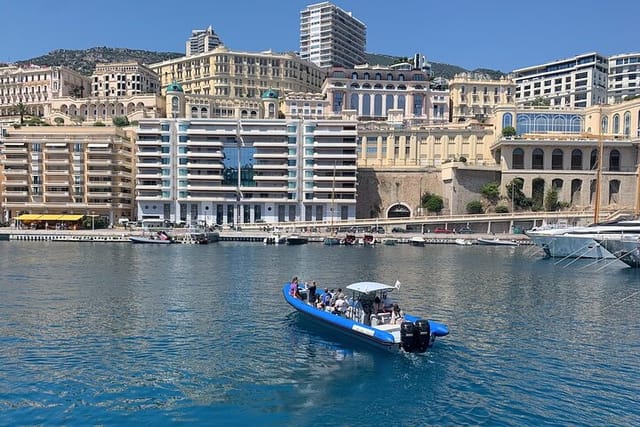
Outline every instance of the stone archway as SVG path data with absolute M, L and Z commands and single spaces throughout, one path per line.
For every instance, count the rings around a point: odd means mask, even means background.
M 401 203 L 397 203 L 390 206 L 387 211 L 386 216 L 388 218 L 409 218 L 411 215 L 411 211 L 409 207 Z

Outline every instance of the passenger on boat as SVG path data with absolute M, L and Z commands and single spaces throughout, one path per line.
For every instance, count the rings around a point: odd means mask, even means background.
M 291 281 L 289 293 L 290 293 L 290 295 L 296 298 L 301 299 L 301 298 L 298 287 L 298 278 L 294 276 Z
M 332 296 L 328 288 L 325 288 L 324 290 L 324 294 L 322 295 L 322 299 L 321 301 L 324 306 L 330 306 L 331 304 L 331 300 Z
M 316 292 L 317 288 L 316 281 L 312 281 L 310 286 L 309 284 L 308 289 L 308 300 L 311 305 L 314 305 L 316 302 Z
M 373 303 L 372 310 L 372 314 L 377 314 L 384 311 L 383 303 L 379 297 L 380 296 L 376 296 Z
M 402 322 L 404 317 L 404 314 L 397 303 L 394 303 L 393 305 L 391 317 L 391 324 L 397 324 Z
M 340 298 L 338 299 L 337 299 L 334 305 L 334 306 L 333 314 L 344 315 L 349 307 L 349 305 L 345 298 Z

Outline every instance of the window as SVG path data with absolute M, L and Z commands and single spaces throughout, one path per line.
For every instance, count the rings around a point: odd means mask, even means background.
M 532 155 L 532 169 L 544 169 L 544 153 L 542 149 L 538 148 L 537 148 L 533 150 Z
M 618 150 L 614 149 L 610 151 L 609 160 L 609 170 L 612 171 L 620 171 L 620 153 Z
M 517 148 L 513 150 L 512 159 L 512 168 L 515 169 L 524 169 L 524 152 L 521 148 Z
M 619 114 L 615 114 L 613 117 L 613 128 L 612 130 L 613 134 L 618 134 L 620 130 L 619 128 L 620 124 L 620 121 Z
M 625 137 L 630 137 L 631 129 L 631 113 L 628 111 L 624 113 L 624 128 L 623 132 Z
M 554 149 L 552 153 L 552 170 L 562 170 L 563 168 L 563 153 L 561 149 Z

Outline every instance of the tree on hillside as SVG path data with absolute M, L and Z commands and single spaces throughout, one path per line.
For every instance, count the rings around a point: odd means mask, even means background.
M 484 185 L 481 189 L 481 194 L 492 204 L 496 204 L 500 197 L 500 192 L 499 183 L 495 182 L 491 182 L 493 183 L 488 183 Z

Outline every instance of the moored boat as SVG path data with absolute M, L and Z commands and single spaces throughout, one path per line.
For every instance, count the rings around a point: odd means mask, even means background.
M 458 238 L 454 240 L 457 245 L 465 246 L 468 246 L 473 245 L 473 242 L 470 240 L 462 238 Z
M 340 242 L 341 245 L 346 245 L 348 246 L 355 245 L 357 241 L 356 236 L 352 234 L 347 234 Z
M 291 245 L 300 245 L 308 243 L 309 239 L 306 237 L 301 236 L 297 235 L 291 235 L 286 238 L 286 244 Z
M 640 268 L 640 235 L 626 235 L 622 236 L 608 236 L 595 239 L 599 245 L 600 245 L 616 258 L 633 268 Z
M 327 237 L 323 239 L 323 244 L 329 246 L 339 245 L 340 243 L 340 239 L 336 237 Z
M 382 241 L 383 245 L 392 246 L 394 246 L 398 244 L 399 240 L 396 238 L 391 238 L 387 237 L 389 238 L 383 238 Z
M 145 236 L 130 236 L 129 239 L 132 243 L 143 244 L 170 244 L 175 243 L 174 239 L 165 232 L 163 231 L 158 231 L 155 235 Z
M 512 247 L 519 246 L 518 242 L 513 241 L 509 240 L 503 240 L 496 237 L 491 239 L 485 238 L 478 238 L 477 240 L 478 244 L 482 245 L 503 246 L 507 246 Z
M 426 242 L 426 241 L 423 237 L 419 236 L 414 236 L 409 240 L 409 244 L 412 246 L 416 246 L 421 247 L 425 246 Z
M 414 353 L 424 353 L 437 337 L 447 336 L 449 332 L 447 325 L 436 321 L 402 313 L 397 310 L 391 313 L 381 312 L 373 313 L 374 307 L 383 305 L 378 301 L 389 301 L 388 295 L 398 287 L 375 282 L 359 282 L 347 286 L 346 291 L 352 295 L 338 300 L 334 307 L 320 308 L 292 295 L 292 283 L 285 284 L 282 289 L 285 300 L 295 309 L 320 323 L 345 333 L 352 337 L 392 350 Z M 322 298 L 323 292 L 320 288 L 318 293 Z M 300 294 L 304 295 L 304 289 L 299 289 Z

